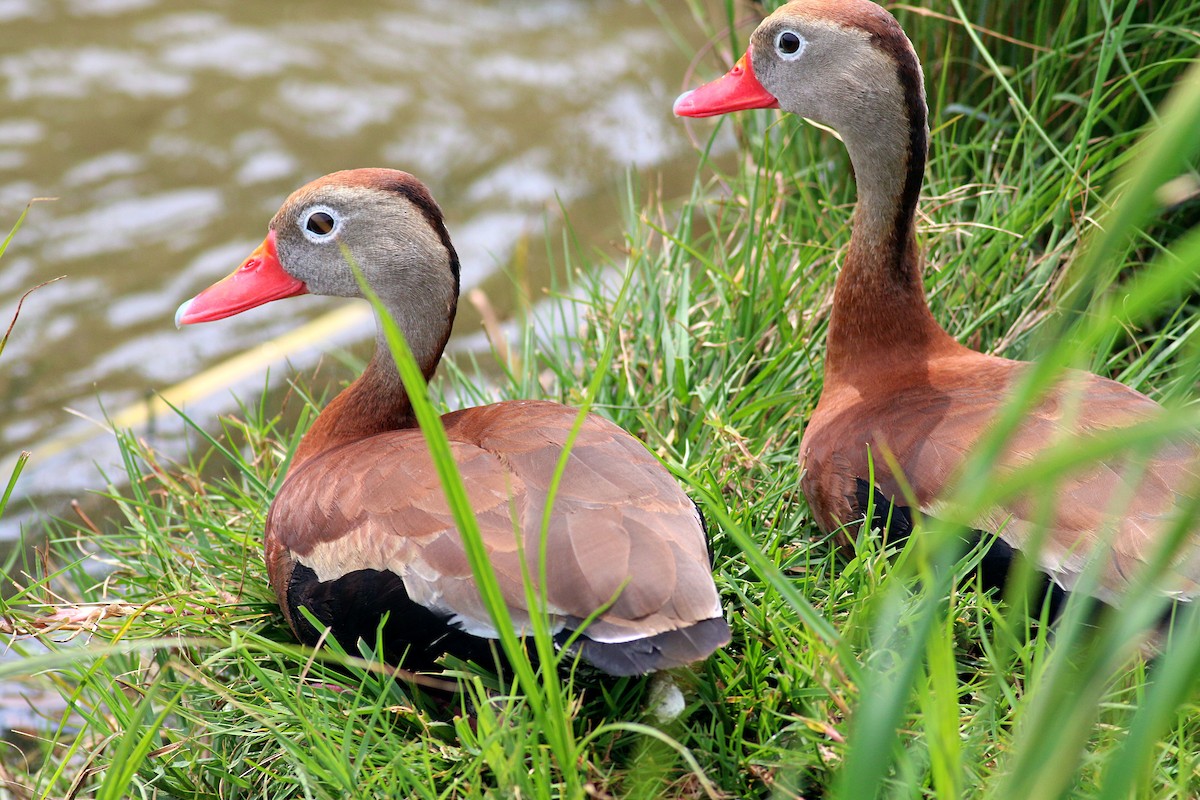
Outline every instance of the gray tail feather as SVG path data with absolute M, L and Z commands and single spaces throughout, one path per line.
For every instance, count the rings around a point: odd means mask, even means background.
M 587 638 L 586 631 L 575 641 L 573 649 L 578 651 L 583 659 L 602 671 L 615 676 L 630 676 L 685 665 L 702 659 L 730 641 L 730 629 L 723 618 L 717 617 L 699 622 L 688 627 L 626 642 L 606 643 Z M 557 637 L 564 641 L 572 632 L 564 631 Z

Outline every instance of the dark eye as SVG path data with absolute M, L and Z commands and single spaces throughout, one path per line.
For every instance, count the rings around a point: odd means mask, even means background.
M 799 57 L 806 45 L 806 40 L 796 32 L 789 30 L 785 30 L 778 34 L 776 41 L 776 48 L 779 54 L 786 59 L 791 60 Z
M 305 226 L 308 231 L 319 236 L 325 236 L 331 233 L 335 226 L 335 220 L 329 213 L 322 211 L 318 211 L 309 215 Z
M 340 231 L 343 222 L 341 214 L 335 209 L 323 204 L 314 204 L 304 209 L 297 217 L 297 224 L 306 238 L 315 244 L 323 244 L 334 239 Z

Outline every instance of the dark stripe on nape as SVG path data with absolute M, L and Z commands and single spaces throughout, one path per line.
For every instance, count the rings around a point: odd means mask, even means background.
M 455 299 L 460 292 L 460 262 L 446 227 L 442 211 L 425 186 L 413 177 L 405 175 L 409 180 L 400 179 L 386 184 L 382 188 L 398 194 L 406 199 L 419 209 L 432 229 L 438 233 L 441 242 L 448 252 L 450 268 L 453 274 Z
M 905 104 L 909 118 L 909 142 L 906 177 L 895 222 L 898 249 L 902 249 L 909 236 L 913 234 L 916 209 L 924 177 L 928 149 L 927 108 L 922 90 L 920 70 L 914 54 L 908 49 L 909 64 L 898 60 L 897 75 L 905 94 Z
M 910 41 L 894 18 L 889 18 L 889 24 L 872 29 L 872 42 L 892 59 L 896 66 L 897 78 L 903 92 L 909 130 L 905 179 L 894 222 L 895 240 L 891 243 L 894 249 L 895 261 L 905 273 L 901 278 L 910 279 L 908 272 L 911 266 L 906 263 L 907 240 L 912 236 L 916 209 L 924 177 L 928 150 L 927 107 L 923 91 L 923 80 L 918 59 Z

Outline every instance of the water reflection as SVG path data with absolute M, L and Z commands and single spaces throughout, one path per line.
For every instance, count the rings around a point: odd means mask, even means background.
M 63 408 L 94 418 L 124 406 L 332 307 L 333 302 L 314 299 L 263 309 L 222 324 L 177 333 L 170 324 L 175 305 L 229 270 L 259 241 L 279 201 L 303 182 L 334 169 L 379 165 L 408 169 L 423 178 L 442 202 L 463 261 L 466 290 L 504 263 L 514 242 L 557 202 L 578 203 L 616 192 L 628 166 L 674 169 L 690 175 L 694 165 L 683 132 L 668 115 L 688 59 L 650 10 L 633 0 L 548 0 L 444 4 L 433 0 L 329 6 L 326 2 L 251 3 L 208 0 L 182 10 L 171 0 L 0 0 L 0 88 L 7 112 L 0 124 L 0 227 L 11 223 L 31 196 L 58 196 L 57 202 L 38 205 L 0 265 L 0 306 L 6 323 L 21 291 L 59 273 L 68 277 L 32 295 L 0 364 L 0 474 L 5 476 L 19 448 L 33 449 L 34 459 L 18 488 L 38 498 L 97 484 L 94 462 L 112 463 L 106 437 L 52 456 L 45 443 L 91 426 Z M 367 318 L 346 340 L 369 332 Z M 604 206 L 615 221 L 616 200 Z

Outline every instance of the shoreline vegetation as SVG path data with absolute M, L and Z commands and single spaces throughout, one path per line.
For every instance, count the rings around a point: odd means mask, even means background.
M 688 705 L 674 720 L 655 717 L 651 679 L 598 680 L 583 669 L 517 666 L 515 683 L 462 663 L 445 664 L 463 691 L 450 697 L 416 690 L 364 652 L 307 651 L 292 640 L 267 585 L 261 550 L 262 522 L 290 454 L 321 404 L 297 377 L 284 403 L 302 408 L 299 427 L 283 426 L 280 407 L 253 398 L 222 420 L 187 420 L 202 443 L 176 464 L 131 431 L 118 433 L 125 473 L 100 477 L 116 522 L 53 521 L 46 546 L 12 556 L 0 622 L 13 658 L 0 663 L 0 679 L 58 693 L 70 708 L 0 754 L 0 793 L 14 798 L 705 797 L 1194 797 L 1200 790 L 1200 619 L 1182 607 L 1158 657 L 1145 659 L 1143 630 L 1167 605 L 1148 583 L 1118 612 L 1091 618 L 1073 602 L 1052 630 L 1019 597 L 981 594 L 969 576 L 978 552 L 958 553 L 952 531 L 933 527 L 888 551 L 867 528 L 848 531 L 857 548 L 847 555 L 816 531 L 798 488 L 800 431 L 820 392 L 824 330 L 835 274 L 846 244 L 854 184 L 841 146 L 826 133 L 773 112 L 753 112 L 719 123 L 736 126 L 739 154 L 726 173 L 707 160 L 714 123 L 688 123 L 702 150 L 691 196 L 669 199 L 629 182 L 621 258 L 598 258 L 566 230 L 553 256 L 572 280 L 549 289 L 554 320 L 535 319 L 529 297 L 487 385 L 472 381 L 480 364 L 442 362 L 426 411 L 509 398 L 549 398 L 602 413 L 643 440 L 676 475 L 706 515 L 733 642 L 694 670 L 675 673 Z M 952 0 L 945 16 L 908 5 L 892 6 L 924 60 L 933 144 L 919 219 L 931 309 L 952 334 L 979 350 L 1036 361 L 1029 398 L 1066 365 L 1096 371 L 1147 393 L 1170 410 L 1163 422 L 1084 446 L 1068 441 L 1020 476 L 995 477 L 984 453 L 963 478 L 958 506 L 966 518 L 1009 491 L 1051 490 L 1071 466 L 1106 452 L 1144 453 L 1154 442 L 1195 432 L 1198 423 L 1200 236 L 1200 1 L 1024 4 Z M 744 7 L 729 0 L 708 24 L 725 65 L 744 49 Z M 549 655 L 545 625 L 535 625 L 533 648 Z M 698 69 L 714 76 L 722 66 L 710 54 Z

